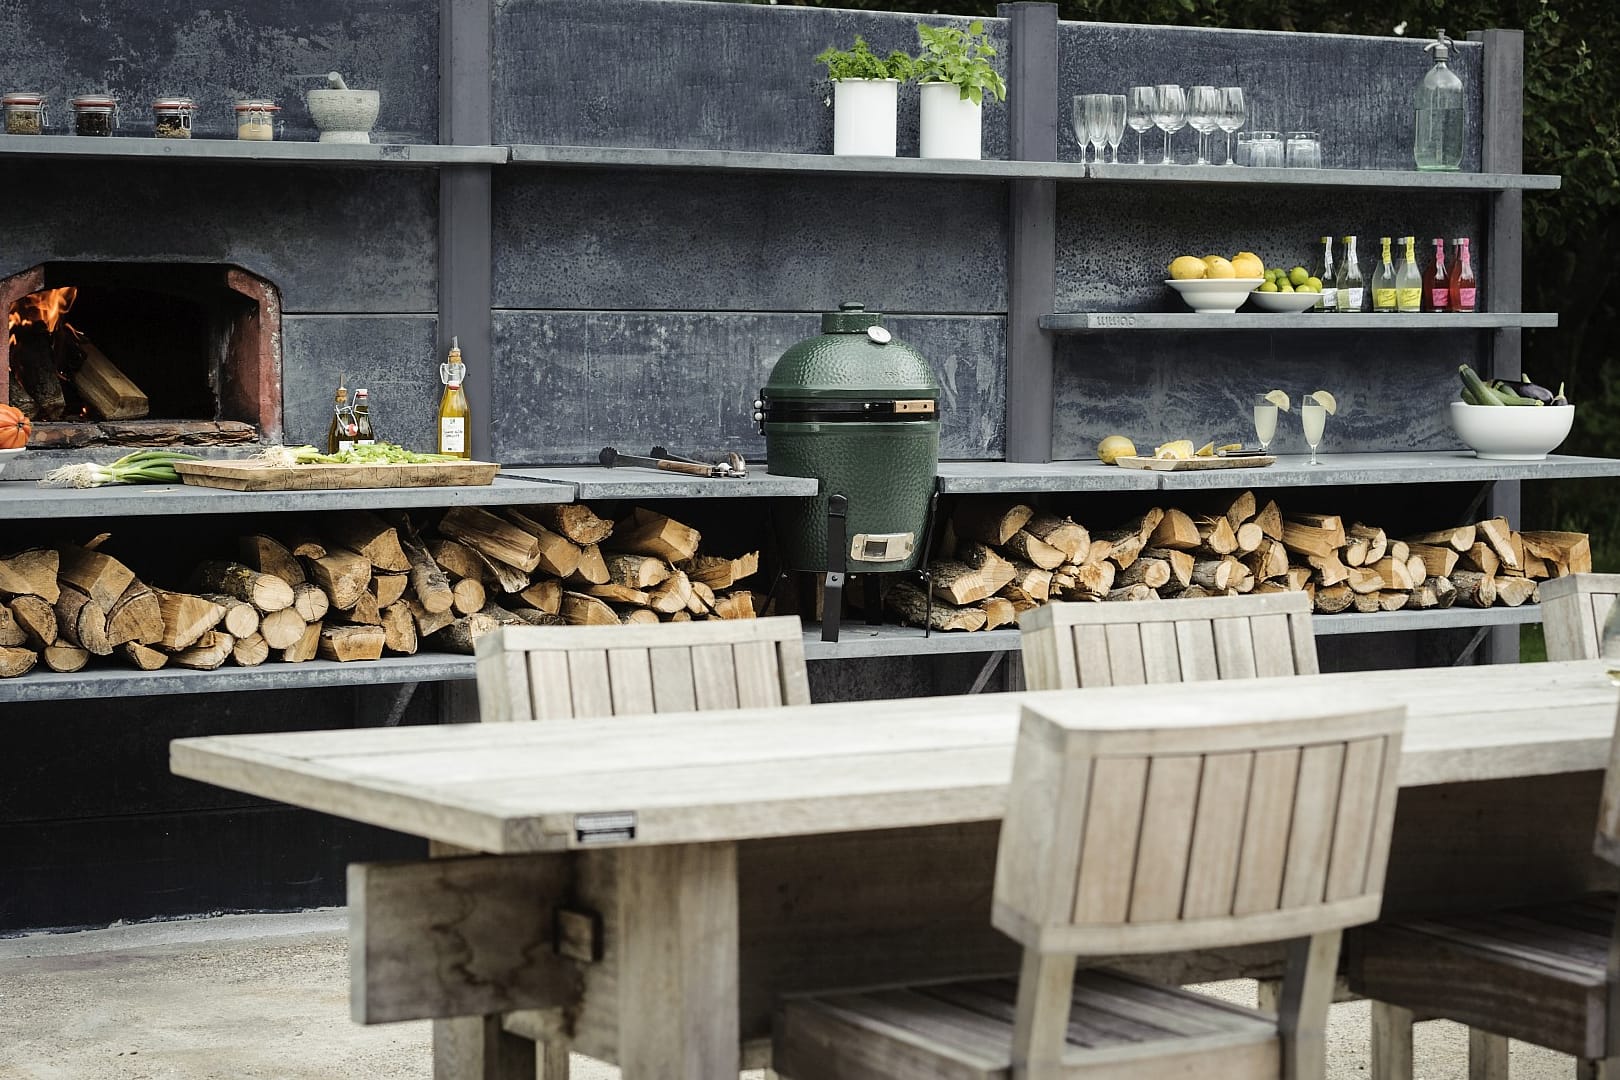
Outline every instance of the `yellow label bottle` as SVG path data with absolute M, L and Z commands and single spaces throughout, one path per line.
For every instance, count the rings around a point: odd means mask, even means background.
M 441 365 L 441 380 L 445 386 L 438 413 L 438 428 L 437 449 L 438 453 L 466 458 L 471 458 L 469 433 L 470 411 L 463 387 L 466 371 L 459 347 L 459 338 L 453 338 L 447 362 Z

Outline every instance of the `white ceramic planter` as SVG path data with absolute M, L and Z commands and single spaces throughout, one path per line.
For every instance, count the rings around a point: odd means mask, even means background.
M 834 84 L 834 125 L 833 154 L 840 155 L 895 157 L 897 152 L 898 79 L 837 80 Z
M 982 133 L 982 105 L 960 97 L 960 89 L 951 83 L 926 83 L 921 86 L 919 158 L 977 159 L 981 157 Z

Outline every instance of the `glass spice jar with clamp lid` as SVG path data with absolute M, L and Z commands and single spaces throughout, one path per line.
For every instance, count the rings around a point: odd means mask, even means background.
M 87 94 L 73 98 L 71 103 L 75 111 L 75 133 L 80 136 L 108 137 L 118 125 L 118 106 L 115 98 L 105 94 Z
M 7 134 L 19 135 L 38 135 L 44 133 L 46 126 L 46 99 L 42 94 L 33 92 L 12 92 L 0 97 L 0 105 L 4 111 L 4 129 Z
M 254 99 L 238 101 L 234 107 L 237 126 L 237 139 L 245 141 L 274 141 L 280 124 L 275 115 L 282 110 L 273 100 Z
M 192 99 L 183 97 L 161 98 L 153 103 L 154 123 L 154 136 L 158 138 L 183 139 L 191 138 L 193 117 L 196 110 L 196 104 Z

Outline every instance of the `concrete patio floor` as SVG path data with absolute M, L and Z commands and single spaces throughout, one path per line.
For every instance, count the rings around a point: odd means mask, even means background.
M 345 912 L 330 910 L 296 915 L 236 916 L 0 940 L 0 1080 L 431 1080 L 429 1026 L 425 1021 L 365 1028 L 349 1022 Z M 1367 1006 L 1355 1002 L 1334 1007 L 1330 1035 L 1329 1080 L 1360 1080 L 1367 1075 Z M 1459 1026 L 1438 1022 L 1418 1026 L 1415 1075 L 1422 1080 L 1465 1080 L 1465 1033 Z M 1549 1080 L 1571 1076 L 1572 1059 L 1515 1042 L 1511 1050 L 1514 1080 Z M 576 1057 L 574 1080 L 609 1080 L 620 1074 L 612 1067 Z M 1254 984 L 1233 982 L 1211 988 L 1224 997 L 1252 1003 Z

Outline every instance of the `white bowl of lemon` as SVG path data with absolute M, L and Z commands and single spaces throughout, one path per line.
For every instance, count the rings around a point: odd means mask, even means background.
M 1215 255 L 1178 257 L 1169 264 L 1170 278 L 1164 282 L 1177 291 L 1185 303 L 1198 314 L 1234 314 L 1253 290 L 1265 282 L 1263 262 L 1251 252 L 1241 252 L 1231 260 Z

